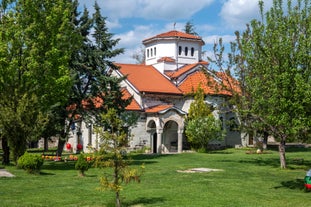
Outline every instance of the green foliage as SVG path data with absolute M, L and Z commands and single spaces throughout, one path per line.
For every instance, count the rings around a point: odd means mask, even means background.
M 205 117 L 211 114 L 211 107 L 206 104 L 204 100 L 204 95 L 205 97 L 204 90 L 199 86 L 197 90 L 194 95 L 194 102 L 191 103 L 187 117 L 187 121 L 191 121 L 190 120 L 202 117 Z
M 236 32 L 236 39 L 231 45 L 232 52 L 229 55 L 228 67 L 234 69 L 242 87 L 242 93 L 237 98 L 235 103 L 238 108 L 239 115 L 243 125 L 249 130 L 255 130 L 273 135 L 280 143 L 280 153 L 281 167 L 286 169 L 285 150 L 285 142 L 294 141 L 305 141 L 310 138 L 311 116 L 311 57 L 310 59 L 311 25 L 310 0 L 300 0 L 294 3 L 293 1 L 287 0 L 286 3 L 281 0 L 273 0 L 273 5 L 271 9 L 264 14 L 263 8 L 264 1 L 260 1 L 259 5 L 261 12 L 262 21 L 256 20 L 252 20 L 243 33 Z M 221 47 L 220 52 L 224 49 Z
M 108 127 L 107 131 L 103 131 L 101 127 L 96 130 L 102 140 L 101 148 L 95 162 L 95 166 L 102 168 L 109 167 L 113 169 L 113 174 L 108 174 L 103 177 L 101 177 L 100 181 L 101 189 L 108 189 L 114 191 L 116 195 L 116 206 L 121 206 L 120 196 L 120 192 L 122 189 L 122 182 L 128 183 L 132 181 L 140 182 L 140 178 L 143 172 L 144 167 L 142 166 L 141 170 L 136 169 L 132 169 L 129 167 L 130 161 L 126 154 L 126 147 L 128 143 L 127 135 L 124 131 L 124 126 L 125 122 L 119 117 L 115 109 L 108 109 L 108 112 L 106 114 L 102 114 L 102 124 Z
M 46 126 L 48 119 L 47 114 L 57 105 L 64 104 L 67 98 L 72 83 L 69 70 L 69 61 L 77 38 L 71 21 L 72 1 L 61 1 L 63 0 L 49 1 L 35 0 L 33 1 L 3 1 L 0 7 L 0 74 L 0 94 L 1 98 L 0 103 L 0 125 L 2 136 L 5 136 L 8 141 L 11 150 L 13 150 L 14 162 L 25 152 L 26 143 L 32 140 L 37 140 L 40 136 Z
M 185 132 L 187 137 L 187 139 L 192 148 L 196 150 L 201 149 L 205 151 L 207 149 L 208 143 L 212 140 L 222 140 L 224 136 L 224 133 L 222 129 L 221 124 L 222 124 L 220 120 L 216 120 L 214 116 L 212 115 L 211 110 L 212 107 L 205 103 L 204 98 L 204 91 L 200 86 L 194 95 L 194 100 L 191 104 L 187 118 L 187 123 Z
M 29 173 L 35 173 L 33 174 L 39 173 L 44 161 L 40 154 L 36 154 L 25 152 L 18 160 L 17 165 L 18 167 L 23 169 L 27 171 Z
M 195 31 L 195 27 L 193 23 L 191 21 L 187 21 L 184 28 L 184 32 L 188 34 L 195 35 L 197 36 L 198 35 Z
M 213 115 L 207 115 L 209 116 L 194 119 L 190 121 L 187 123 L 187 127 L 185 132 L 187 136 L 188 140 L 188 141 L 193 148 L 197 150 L 199 149 L 203 149 L 203 150 L 207 149 L 208 145 L 210 141 L 219 141 L 223 140 L 224 136 L 224 132 L 222 129 L 222 124 L 220 120 L 216 120 Z
M 75 169 L 79 171 L 79 175 L 83 176 L 85 175 L 85 171 L 88 171 L 89 167 L 90 169 L 91 163 L 92 162 L 87 161 L 86 156 L 85 157 L 83 153 L 81 153 L 78 158 L 77 162 L 75 164 Z

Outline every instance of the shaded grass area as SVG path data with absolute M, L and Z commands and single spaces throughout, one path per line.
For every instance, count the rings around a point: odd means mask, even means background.
M 214 206 L 242 206 L 246 207 L 259 206 L 311 206 L 311 193 L 305 193 L 303 179 L 307 170 L 311 167 L 311 149 L 298 150 L 287 150 L 288 169 L 282 171 L 279 167 L 279 154 L 273 150 L 265 154 L 247 154 L 245 149 L 229 149 L 209 153 L 189 153 L 170 155 L 154 155 L 132 154 L 133 167 L 137 167 L 144 162 L 146 169 L 140 184 L 132 183 L 124 187 L 121 193 L 123 206 Z M 1 206 L 89 206 L 114 206 L 114 194 L 109 191 L 99 191 L 99 178 L 105 171 L 100 169 L 92 168 L 86 172 L 86 177 L 79 177 L 74 167 L 74 162 L 60 162 L 46 161 L 40 175 L 29 175 L 13 166 L 5 167 L 17 177 L 11 178 L 0 178 L 0 196 Z M 224 171 L 205 173 L 180 173 L 176 170 L 185 170 L 191 168 L 202 168 L 222 169 Z

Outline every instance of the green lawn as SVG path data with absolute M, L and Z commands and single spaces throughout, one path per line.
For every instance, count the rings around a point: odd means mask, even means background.
M 247 154 L 245 149 L 228 149 L 223 151 L 216 151 L 212 153 L 188 153 L 172 155 L 133 155 L 134 165 L 145 163 L 146 170 L 140 184 L 134 183 L 127 185 L 121 193 L 123 200 L 123 206 L 171 206 L 201 207 L 211 206 L 248 207 L 253 206 L 260 207 L 287 206 L 294 207 L 311 206 L 311 193 L 304 193 L 303 179 L 307 170 L 311 167 L 311 149 L 288 149 L 287 156 L 289 166 L 288 170 L 280 170 L 278 152 L 270 151 L 266 154 Z M 73 162 L 61 162 L 45 161 L 41 175 L 29 175 L 13 166 L 6 167 L 7 170 L 16 175 L 16 178 L 0 178 L 0 207 L 27 206 L 64 206 L 68 207 L 83 206 L 114 206 L 114 194 L 109 191 L 98 191 L 99 184 L 98 179 L 103 170 L 93 168 L 86 172 L 86 177 L 78 177 Z M 205 173 L 181 173 L 176 171 L 199 167 L 220 169 L 224 171 Z

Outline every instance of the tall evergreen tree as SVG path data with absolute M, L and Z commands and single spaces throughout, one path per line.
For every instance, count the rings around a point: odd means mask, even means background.
M 190 21 L 187 21 L 185 25 L 184 30 L 185 33 L 197 36 L 198 35 L 196 31 L 195 30 L 194 24 Z
M 96 122 L 101 119 L 100 113 L 105 112 L 110 108 L 115 108 L 120 114 L 125 108 L 129 104 L 129 100 L 122 100 L 123 95 L 120 86 L 121 79 L 110 76 L 111 70 L 117 69 L 117 68 L 110 59 L 123 52 L 123 49 L 114 49 L 120 39 L 113 39 L 113 34 L 109 33 L 108 29 L 106 26 L 106 18 L 101 15 L 99 6 L 95 2 L 95 12 L 92 17 L 89 16 L 89 12 L 85 8 L 80 18 L 77 13 L 75 14 L 76 18 L 75 25 L 77 30 L 81 37 L 81 46 L 72 54 L 70 67 L 74 82 L 70 96 L 68 100 L 67 106 L 69 106 L 63 115 L 63 120 L 67 119 L 70 123 L 66 125 L 69 126 L 75 121 L 76 114 L 85 121 L 91 121 Z M 59 141 L 58 152 L 60 155 L 66 141 L 66 133 L 63 133 L 63 138 Z M 93 28 L 95 31 L 91 32 Z

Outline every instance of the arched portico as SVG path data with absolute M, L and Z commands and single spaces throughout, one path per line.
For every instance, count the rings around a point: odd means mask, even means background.
M 167 153 L 176 152 L 181 153 L 183 148 L 183 141 L 184 123 L 184 119 L 183 117 L 184 113 L 177 113 L 180 112 L 175 110 L 171 110 L 164 113 L 148 114 L 146 125 L 147 131 L 150 135 L 151 151 L 154 153 Z

